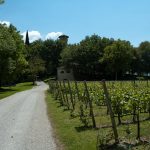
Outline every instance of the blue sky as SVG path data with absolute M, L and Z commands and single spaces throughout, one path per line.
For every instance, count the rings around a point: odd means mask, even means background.
M 40 37 L 44 39 L 47 35 L 47 38 L 53 38 L 58 35 L 62 33 L 66 34 L 70 37 L 69 40 L 70 43 L 77 43 L 84 39 L 86 35 L 98 34 L 98 36 L 118 39 L 129 40 L 134 46 L 138 46 L 139 43 L 146 40 L 150 41 L 150 1 L 148 0 L 85 0 L 24 0 L 6 0 L 5 4 L 0 6 L 0 21 L 6 21 L 10 22 L 16 26 L 18 30 L 22 33 L 29 30 L 33 40 Z

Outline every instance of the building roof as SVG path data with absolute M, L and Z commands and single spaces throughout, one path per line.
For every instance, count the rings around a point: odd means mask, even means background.
M 59 36 L 59 38 L 68 38 L 70 37 L 66 35 L 63 35 Z

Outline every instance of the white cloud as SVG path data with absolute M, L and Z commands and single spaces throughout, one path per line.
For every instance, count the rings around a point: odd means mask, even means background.
M 46 39 L 51 39 L 55 40 L 60 36 L 64 34 L 61 32 L 51 32 L 46 35 Z
M 5 24 L 8 28 L 10 26 L 10 22 L 8 21 L 0 21 L 0 24 Z
M 38 31 L 28 31 L 29 38 L 30 42 L 33 42 L 34 41 L 42 38 L 41 33 Z M 23 36 L 24 42 L 26 37 L 26 32 L 23 32 L 21 35 Z

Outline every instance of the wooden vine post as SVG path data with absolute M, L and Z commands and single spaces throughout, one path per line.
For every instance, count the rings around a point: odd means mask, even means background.
M 93 110 L 92 100 L 91 100 L 88 89 L 86 82 L 85 80 L 84 83 L 85 89 L 89 103 L 90 111 L 90 116 L 91 114 L 93 124 L 93 128 L 96 128 L 96 124 Z
M 62 98 L 64 102 L 63 105 L 65 102 L 66 107 L 67 106 L 65 96 L 63 90 L 63 88 L 60 80 L 59 83 L 60 90 L 62 94 Z
M 59 91 L 57 82 L 56 80 L 54 84 L 55 86 L 54 85 L 55 91 L 55 95 L 54 95 L 56 100 L 58 100 L 59 95 Z
M 56 81 L 57 83 L 56 82 L 58 91 L 58 96 L 60 99 L 60 103 L 63 107 L 64 105 L 63 98 L 61 88 L 59 84 L 59 81 Z
M 65 80 L 63 80 L 64 93 L 65 94 L 67 106 L 68 110 L 70 109 L 69 101 L 68 96 L 66 90 L 67 92 L 66 83 L 65 85 Z
M 79 91 L 77 81 L 75 81 L 75 87 L 77 95 L 77 98 L 79 102 L 80 100 Z
M 103 86 L 105 97 L 106 95 L 106 103 L 109 110 L 109 112 L 111 120 L 113 130 L 115 139 L 115 143 L 119 143 L 119 141 L 117 129 L 115 120 L 114 115 L 111 104 L 111 100 L 106 86 L 105 80 L 101 80 L 103 81 L 101 82 Z
M 75 105 L 74 102 L 72 92 L 69 80 L 67 80 L 68 84 L 68 85 L 70 96 L 71 101 L 72 105 L 72 109 L 74 110 L 75 109 Z
M 138 102 L 137 113 L 137 138 L 135 139 L 140 140 L 140 125 L 139 112 L 140 106 L 139 108 L 139 104 Z

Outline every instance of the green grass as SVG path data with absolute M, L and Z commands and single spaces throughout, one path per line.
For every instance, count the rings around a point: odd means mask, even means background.
M 89 128 L 90 129 L 86 129 L 82 127 L 78 117 L 73 119 L 68 116 L 70 116 L 70 112 L 69 111 L 65 111 L 62 107 L 58 107 L 60 106 L 58 102 L 53 99 L 49 93 L 47 91 L 47 95 L 46 102 L 47 102 L 48 114 L 53 124 L 53 127 L 55 131 L 56 136 L 63 145 L 65 150 L 92 150 L 96 149 L 96 140 L 97 130 Z M 60 142 L 59 145 L 60 147 Z
M 48 80 L 56 80 L 56 77 L 52 77 L 44 79 L 44 82 L 47 83 L 50 81 Z
M 7 97 L 18 92 L 20 92 L 26 90 L 31 89 L 33 86 L 31 82 L 24 82 L 26 83 L 20 83 L 15 85 L 17 86 L 5 87 L 1 87 L 0 90 L 0 99 Z
M 48 79 L 44 79 L 44 82 L 47 83 L 48 83 L 49 79 L 48 77 Z
M 96 129 L 88 128 L 84 128 L 81 123 L 79 119 L 79 117 L 73 118 L 70 117 L 70 112 L 65 110 L 64 111 L 64 107 L 60 107 L 60 105 L 58 101 L 54 100 L 54 99 L 48 91 L 46 100 L 47 104 L 48 114 L 53 124 L 54 131 L 56 135 L 56 136 L 62 144 L 65 150 L 94 150 L 96 149 L 97 137 L 98 133 L 101 138 L 107 139 L 109 133 L 113 133 L 111 127 L 108 127 L 111 125 L 109 116 L 106 116 L 106 109 L 102 108 L 102 107 L 94 111 L 101 113 L 97 116 L 96 117 L 97 127 L 102 126 L 108 126 L 105 128 Z M 136 141 L 136 132 L 137 128 L 136 124 L 130 124 L 129 126 L 127 125 L 123 125 L 117 126 L 120 141 L 124 141 L 130 143 L 130 142 L 135 143 Z M 145 121 L 141 122 L 141 137 L 147 140 L 150 140 L 150 119 L 149 121 Z M 142 150 L 146 149 L 144 145 L 138 145 L 131 148 L 134 150 Z M 123 118 L 123 121 L 130 120 L 132 120 L 132 117 L 128 116 Z M 127 135 L 126 131 L 128 127 L 129 127 L 131 131 L 131 135 Z M 141 116 L 143 120 L 144 117 L 148 117 L 144 115 L 144 116 Z M 114 143 L 114 140 L 110 141 Z M 59 142 L 59 146 L 61 145 Z M 116 121 L 117 123 L 117 118 Z

